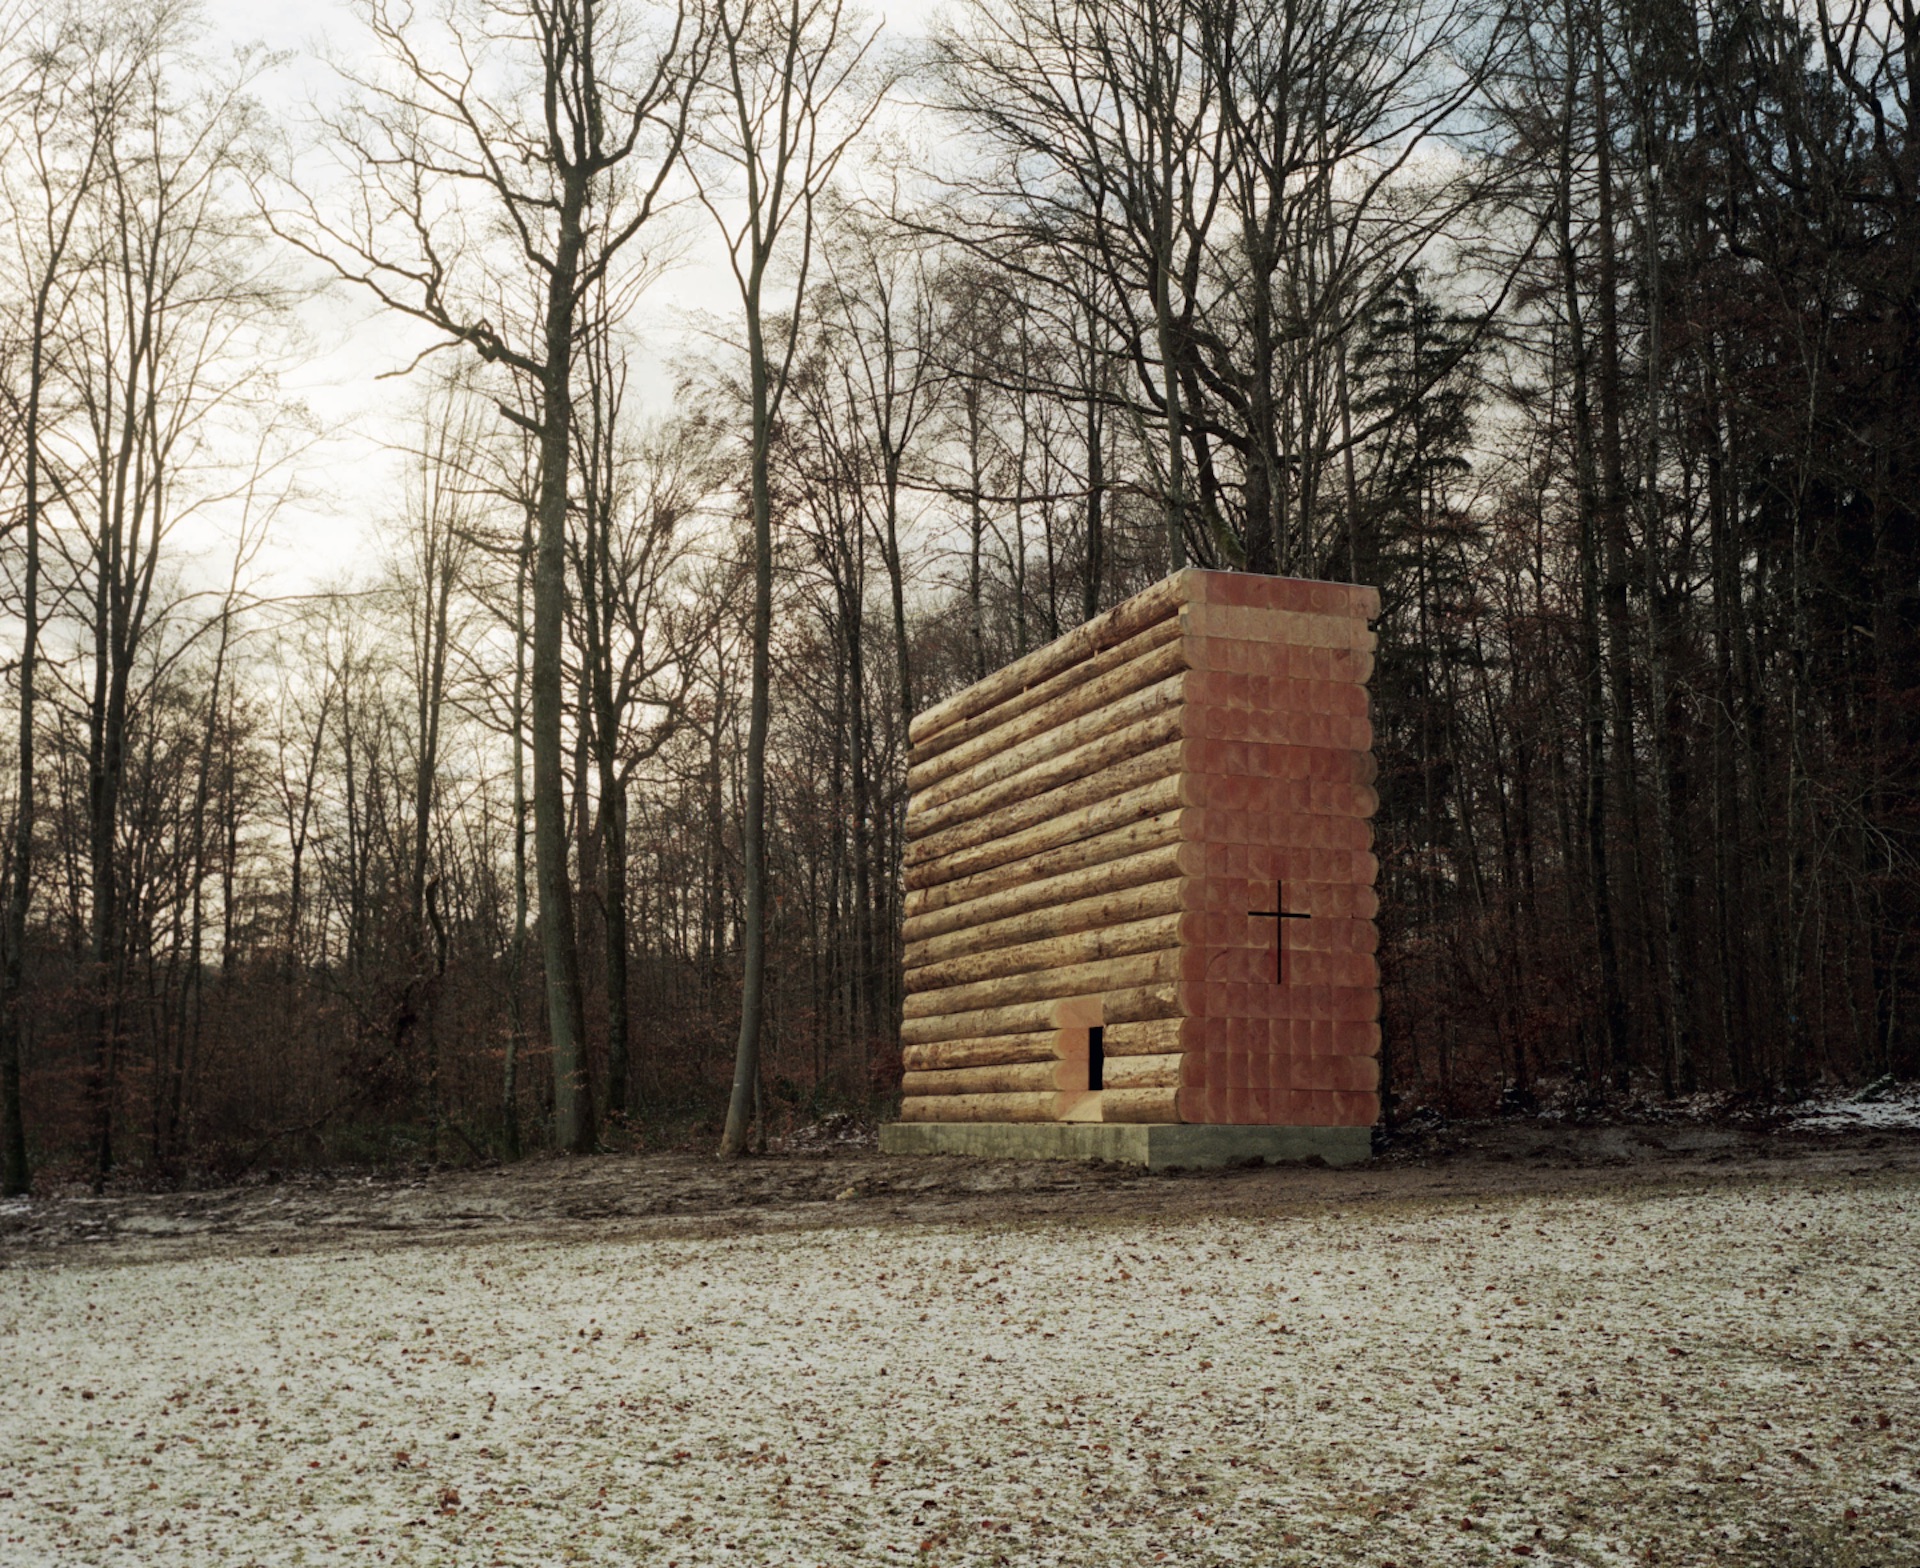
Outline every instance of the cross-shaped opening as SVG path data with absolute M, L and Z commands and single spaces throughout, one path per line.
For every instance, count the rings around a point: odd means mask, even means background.
M 1276 881 L 1276 909 L 1269 911 L 1249 911 L 1249 918 L 1274 918 L 1278 921 L 1312 918 L 1308 912 L 1284 911 L 1284 884 Z M 1284 927 L 1278 927 L 1276 931 L 1276 985 L 1285 985 L 1284 968 L 1285 950 Z

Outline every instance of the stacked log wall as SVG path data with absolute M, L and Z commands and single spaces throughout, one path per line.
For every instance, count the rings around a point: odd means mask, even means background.
M 1372 936 L 1371 757 L 1364 682 L 1372 664 L 1371 590 L 1185 571 L 919 716 L 910 730 L 903 1120 L 1079 1120 L 1329 1123 L 1369 1120 L 1378 1037 Z M 1289 931 L 1289 987 L 1271 985 L 1272 939 L 1249 914 L 1270 878 L 1313 913 L 1311 937 Z M 1103 1093 L 1087 1102 L 1087 1029 L 1101 1024 L 1106 1062 Z
M 1183 888 L 1201 863 L 1179 788 L 1185 757 L 1181 731 L 1190 678 L 1179 620 L 1185 585 L 1173 577 L 918 717 L 911 730 L 906 863 L 906 996 L 903 1027 L 904 1120 L 1055 1120 L 1069 1117 L 1088 1093 L 1087 1028 L 1176 1016 L 1182 957 Z M 1178 1119 L 1179 1057 L 1162 1051 L 1152 1067 L 1110 1074 L 1142 1120 Z

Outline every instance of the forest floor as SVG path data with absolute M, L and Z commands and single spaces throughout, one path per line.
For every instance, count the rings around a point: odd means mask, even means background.
M 1724 1563 L 1770 1568 L 1920 1564 L 1920 1131 L 1840 1120 L 1821 1125 L 1483 1123 L 1401 1141 L 1368 1166 L 1152 1175 L 1127 1169 L 882 1158 L 856 1135 L 722 1167 L 693 1153 L 610 1157 L 401 1178 L 306 1177 L 196 1193 L 60 1193 L 0 1208 L 0 1555 L 5 1564 L 790 1564 L 1357 1565 Z

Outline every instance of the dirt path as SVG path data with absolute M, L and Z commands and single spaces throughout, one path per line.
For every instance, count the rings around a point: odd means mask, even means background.
M 1803 1133 L 1681 1124 L 1575 1126 L 1514 1122 L 1460 1127 L 1399 1146 L 1362 1168 L 1340 1170 L 1303 1166 L 1156 1175 L 1125 1167 L 882 1157 L 866 1137 L 725 1164 L 692 1152 L 532 1160 L 514 1166 L 405 1175 L 296 1175 L 203 1191 L 90 1193 L 75 1187 L 0 1207 L 0 1267 L 298 1252 L 346 1246 L 425 1245 L 449 1239 L 739 1235 L 801 1228 L 938 1224 L 1019 1225 L 1058 1217 L 1164 1219 L 1378 1207 L 1429 1198 L 1569 1194 L 1605 1189 L 1720 1185 L 1920 1171 L 1920 1133 L 1898 1130 Z

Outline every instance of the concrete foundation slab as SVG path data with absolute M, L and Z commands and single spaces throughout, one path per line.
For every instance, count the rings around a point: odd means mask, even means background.
M 1214 1168 L 1237 1164 L 1294 1161 L 1318 1157 L 1330 1165 L 1350 1165 L 1366 1160 L 1371 1153 L 1371 1129 L 1360 1127 L 1082 1123 L 899 1123 L 886 1124 L 879 1130 L 882 1153 L 906 1155 L 951 1154 L 1000 1159 L 1068 1159 L 1135 1164 L 1152 1170 Z

